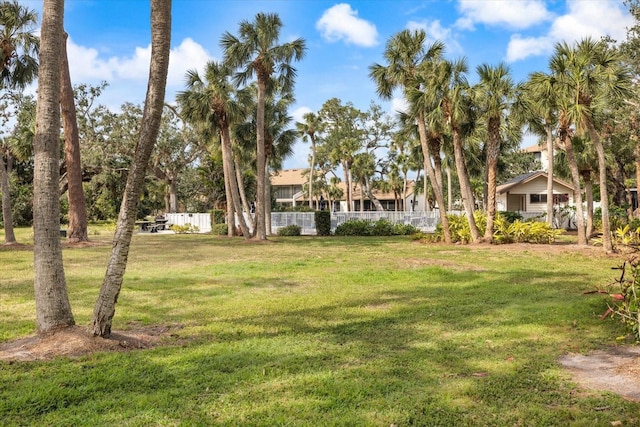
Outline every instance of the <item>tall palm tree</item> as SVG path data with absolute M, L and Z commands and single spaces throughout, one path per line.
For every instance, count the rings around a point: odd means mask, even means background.
M 317 134 L 320 124 L 319 116 L 314 113 L 310 112 L 303 115 L 303 122 L 297 122 L 296 127 L 298 131 L 298 134 L 305 143 L 308 139 L 311 144 L 310 166 L 309 181 L 309 207 L 313 209 L 313 186 L 316 157 L 316 144 Z
M 225 190 L 227 197 L 227 214 L 229 226 L 229 234 L 232 235 L 235 227 L 234 219 L 236 215 L 243 234 L 247 239 L 251 236 L 244 217 L 234 163 L 230 129 L 232 124 L 242 119 L 244 114 L 233 100 L 233 86 L 230 81 L 233 70 L 226 64 L 210 60 L 206 65 L 204 78 L 199 75 L 197 71 L 193 70 L 187 73 L 187 90 L 178 94 L 177 99 L 182 107 L 185 118 L 202 126 L 213 126 L 214 132 L 218 134 L 221 144 Z
M 547 173 L 548 174 L 546 190 L 547 194 L 546 223 L 552 227 L 554 214 L 553 195 L 554 162 L 555 140 L 553 132 L 557 124 L 558 120 L 557 91 L 555 86 L 556 80 L 552 75 L 541 72 L 535 72 L 529 75 L 529 80 L 525 83 L 522 97 L 529 127 L 533 132 L 544 137 L 546 142 L 547 156 L 548 160 Z
M 618 52 L 609 46 L 605 40 L 596 41 L 590 38 L 585 38 L 572 47 L 566 43 L 557 44 L 551 62 L 552 71 L 556 73 L 562 87 L 561 91 L 565 100 L 567 116 L 581 133 L 588 136 L 593 144 L 598 157 L 598 162 L 603 234 L 603 249 L 607 252 L 613 251 L 609 213 L 609 197 L 607 185 L 607 165 L 604 148 L 597 128 L 597 111 L 607 108 L 607 104 L 626 97 L 630 93 L 631 76 L 627 69 L 622 66 L 622 58 Z
M 34 139 L 34 196 L 33 200 L 34 252 L 34 282 L 36 309 L 36 320 L 38 332 L 43 333 L 74 325 L 74 321 L 68 297 L 59 235 L 60 219 L 60 211 L 58 181 L 59 177 L 60 79 L 61 50 L 63 30 L 64 0 L 45 0 L 43 4 L 43 18 L 41 34 L 42 48 L 40 55 L 40 76 L 38 84 L 36 119 L 36 127 Z
M 21 5 L 16 1 L 10 2 L 6 1 L 0 4 L 0 50 L 2 57 L 2 69 L 0 73 L 0 89 L 22 89 L 36 78 L 38 71 L 37 57 L 39 52 L 39 40 L 35 33 L 38 18 L 35 11 Z M 2 204 L 3 220 L 5 231 L 5 244 L 12 244 L 16 242 L 13 226 L 11 202 L 9 194 L 10 189 L 7 165 L 2 158 L 4 154 L 0 154 L 0 183 L 2 191 Z
M 470 229 L 472 240 L 476 243 L 480 238 L 480 233 L 474 219 L 475 199 L 471 185 L 465 154 L 465 137 L 471 133 L 475 124 L 475 120 L 469 85 L 466 78 L 468 67 L 465 58 L 454 61 L 441 60 L 431 69 L 423 69 L 419 75 L 423 90 L 413 93 L 411 101 L 421 103 L 426 106 L 430 106 L 430 115 L 448 124 L 452 138 L 455 164 L 459 182 L 462 199 Z
M 375 64 L 369 67 L 369 76 L 375 82 L 378 95 L 384 99 L 391 99 L 396 88 L 402 89 L 405 98 L 409 98 L 408 93 L 412 91 L 420 91 L 421 83 L 418 77 L 421 68 L 426 68 L 428 64 L 440 60 L 444 51 L 444 43 L 437 41 L 430 45 L 426 45 L 426 32 L 422 30 L 403 30 L 392 36 L 386 45 L 384 55 L 387 65 Z M 431 162 L 433 158 L 439 157 L 440 153 L 431 153 L 428 141 L 425 121 L 426 109 L 424 104 L 414 104 L 411 109 L 418 126 L 419 136 L 423 154 L 425 170 L 432 185 L 438 205 L 444 240 L 450 244 L 451 238 L 441 185 L 437 185 L 439 181 Z
M 241 70 L 236 74 L 235 80 L 238 85 L 246 84 L 251 78 L 256 77 L 258 90 L 257 103 L 257 185 L 256 224 L 256 239 L 261 240 L 266 240 L 265 204 L 265 189 L 267 185 L 266 167 L 267 159 L 265 133 L 265 105 L 270 78 L 275 74 L 280 86 L 287 92 L 293 87 L 296 71 L 291 64 L 292 60 L 300 61 L 303 57 L 306 49 L 304 40 L 300 38 L 291 42 L 279 44 L 280 31 L 283 25 L 277 14 L 258 13 L 253 22 L 243 20 L 239 26 L 239 36 L 237 37 L 228 32 L 224 33 L 221 42 L 224 52 L 225 62 Z
M 151 58 L 147 91 L 143 115 L 132 164 L 127 181 L 114 236 L 112 250 L 106 273 L 94 309 L 91 330 L 95 336 L 108 337 L 111 333 L 112 320 L 115 313 L 115 306 L 121 289 L 129 252 L 137 211 L 137 207 L 144 184 L 147 166 L 158 135 L 164 103 L 170 53 L 171 35 L 171 0 L 151 0 Z
M 502 123 L 513 101 L 514 91 L 514 86 L 509 69 L 505 64 L 501 63 L 496 66 L 484 64 L 478 66 L 477 71 L 479 78 L 479 82 L 475 88 L 478 104 L 487 127 L 486 157 L 487 197 L 487 221 L 484 238 L 488 242 L 493 241 L 494 222 L 496 211 L 496 197 L 498 162 L 500 152 L 501 138 L 500 132 Z

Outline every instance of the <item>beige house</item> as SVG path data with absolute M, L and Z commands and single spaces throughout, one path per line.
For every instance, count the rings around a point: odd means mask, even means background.
M 271 175 L 271 182 L 272 190 L 275 195 L 276 203 L 286 206 L 291 206 L 308 205 L 308 199 L 305 195 L 303 188 L 308 182 L 308 178 L 303 175 L 305 169 L 287 169 L 276 172 Z M 410 207 L 414 196 L 413 193 L 414 183 L 412 180 L 409 184 L 407 200 L 403 202 L 402 195 L 397 195 L 393 193 L 387 193 L 374 190 L 373 194 L 380 202 L 386 211 L 404 210 L 403 206 Z M 371 211 L 375 210 L 373 203 L 367 197 L 363 195 L 359 185 L 355 184 L 352 192 L 354 205 L 350 211 Z M 347 211 L 346 190 L 346 185 L 342 181 L 339 185 L 343 190 L 343 197 L 339 200 L 334 201 L 331 209 L 335 211 Z
M 537 213 L 541 214 L 546 212 L 547 200 L 547 173 L 541 171 L 537 171 L 521 175 L 514 178 L 497 187 L 497 211 L 515 211 L 523 213 Z M 553 190 L 554 206 L 562 207 L 574 204 L 574 190 L 571 184 L 565 182 L 558 179 L 554 178 L 553 183 Z

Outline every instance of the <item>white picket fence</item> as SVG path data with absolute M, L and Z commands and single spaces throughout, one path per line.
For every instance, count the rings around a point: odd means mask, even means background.
M 198 227 L 198 233 L 207 233 L 211 232 L 211 213 L 169 213 L 164 215 L 169 225 L 176 225 L 183 226 L 187 224 Z
M 331 212 L 331 232 L 334 232 L 338 225 L 352 219 L 365 220 L 375 222 L 380 219 L 384 218 L 394 223 L 410 224 L 424 232 L 433 232 L 439 220 L 439 214 L 437 210 L 425 212 L 405 212 L 383 211 L 351 212 Z M 271 225 L 273 233 L 277 234 L 278 229 L 291 225 L 298 225 L 301 229 L 301 234 L 306 235 L 316 235 L 315 218 L 313 212 L 273 212 L 271 215 Z

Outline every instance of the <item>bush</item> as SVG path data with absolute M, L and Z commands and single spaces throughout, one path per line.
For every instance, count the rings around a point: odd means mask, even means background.
M 417 233 L 419 230 L 409 224 L 395 224 L 384 218 L 382 218 L 375 222 L 364 220 L 355 219 L 349 220 L 339 225 L 336 229 L 335 234 L 343 236 L 382 236 L 405 235 L 411 235 Z
M 510 224 L 518 220 L 522 221 L 524 219 L 522 215 L 518 212 L 510 211 L 501 211 L 500 213 L 495 216 L 501 216 L 506 222 Z
M 213 235 L 217 235 L 221 236 L 222 235 L 226 236 L 228 233 L 228 228 L 227 224 L 221 223 L 217 223 L 212 225 L 212 229 L 211 232 Z
M 213 209 L 211 212 L 211 217 L 212 225 L 217 224 L 221 224 L 225 223 L 225 217 L 226 213 L 224 210 L 220 209 Z
M 319 236 L 327 236 L 331 234 L 331 215 L 329 211 L 315 211 L 314 215 L 316 230 L 316 234 Z
M 337 226 L 335 231 L 335 235 L 342 236 L 368 236 L 372 235 L 373 223 L 370 221 L 355 219 L 351 219 Z
M 301 234 L 301 227 L 297 225 L 294 224 L 279 228 L 277 232 L 278 236 L 300 236 Z

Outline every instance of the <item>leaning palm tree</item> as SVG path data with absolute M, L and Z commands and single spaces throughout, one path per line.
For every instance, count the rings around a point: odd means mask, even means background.
M 239 26 L 239 36 L 237 37 L 228 32 L 224 33 L 221 42 L 224 52 L 225 62 L 240 69 L 235 78 L 235 82 L 239 85 L 245 85 L 251 78 L 256 77 L 258 90 L 257 103 L 257 179 L 256 236 L 257 240 L 266 240 L 265 198 L 267 182 L 266 169 L 267 158 L 265 132 L 265 104 L 270 78 L 275 74 L 280 86 L 286 91 L 290 91 L 294 83 L 296 71 L 290 62 L 301 60 L 305 52 L 305 42 L 302 38 L 283 44 L 278 44 L 280 32 L 283 25 L 277 14 L 258 13 L 253 22 L 243 20 Z
M 132 163 L 128 176 L 113 241 L 112 251 L 100 292 L 94 307 L 91 331 L 96 336 L 106 337 L 110 336 L 115 307 L 122 285 L 135 223 L 138 203 L 143 188 L 148 163 L 159 132 L 164 101 L 169 62 L 171 38 L 171 0 L 151 0 L 151 58 L 147 91 L 142 119 Z
M 22 89 L 36 78 L 38 71 L 39 38 L 34 34 L 38 18 L 35 11 L 21 5 L 16 1 L 10 2 L 6 1 L 0 4 L 0 53 L 2 57 L 2 68 L 0 72 L 0 89 Z M 11 244 L 16 243 L 11 212 L 11 203 L 9 195 L 10 188 L 7 169 L 1 153 L 0 156 L 0 180 L 2 187 L 2 204 L 3 220 L 5 231 L 5 244 Z
M 484 239 L 489 242 L 493 241 L 494 223 L 496 212 L 496 199 L 497 177 L 501 140 L 500 132 L 502 123 L 514 98 L 514 84 L 511 78 L 509 68 L 501 62 L 496 66 L 490 66 L 484 63 L 476 68 L 479 78 L 479 83 L 474 87 L 478 105 L 487 127 L 486 158 L 487 194 L 487 221 L 485 230 Z
M 430 116 L 448 124 L 452 139 L 455 164 L 459 182 L 462 199 L 470 229 L 471 238 L 475 242 L 479 241 L 480 233 L 474 219 L 475 199 L 471 185 L 465 153 L 465 137 L 471 133 L 475 124 L 475 119 L 469 85 L 466 78 L 467 64 L 465 58 L 454 61 L 441 60 L 432 69 L 423 69 L 419 75 L 422 90 L 412 93 L 410 101 L 430 107 Z
M 201 127 L 213 127 L 212 132 L 218 134 L 221 144 L 225 190 L 227 197 L 227 213 L 229 234 L 232 235 L 235 228 L 235 219 L 236 215 L 242 232 L 246 239 L 250 237 L 250 232 L 245 221 L 234 163 L 230 129 L 232 124 L 242 119 L 244 114 L 233 100 L 233 86 L 230 81 L 232 70 L 227 64 L 214 61 L 209 61 L 205 68 L 205 75 L 201 77 L 195 69 L 187 72 L 187 90 L 177 94 L 177 98 L 186 119 L 197 124 Z
M 298 131 L 298 136 L 305 142 L 310 140 L 311 148 L 311 153 L 309 161 L 310 163 L 309 184 L 309 207 L 313 209 L 313 186 L 316 157 L 316 146 L 317 134 L 320 124 L 320 118 L 314 113 L 310 112 L 303 115 L 303 122 L 297 122 L 296 127 Z
M 391 99 L 396 88 L 402 89 L 403 93 L 407 99 L 409 91 L 421 91 L 421 84 L 418 78 L 419 70 L 436 61 L 440 60 L 444 51 L 444 43 L 437 41 L 430 45 L 426 45 L 426 33 L 422 30 L 413 31 L 409 30 L 404 30 L 393 35 L 386 45 L 384 55 L 387 65 L 375 64 L 369 67 L 370 78 L 375 82 L 378 96 L 384 99 Z M 412 118 L 417 122 L 424 163 L 424 168 L 432 184 L 439 209 L 441 223 L 445 242 L 450 243 L 451 238 L 441 185 L 432 164 L 432 158 L 439 157 L 439 152 L 431 152 L 428 142 L 425 117 L 428 110 L 424 104 L 412 102 L 411 109 Z

